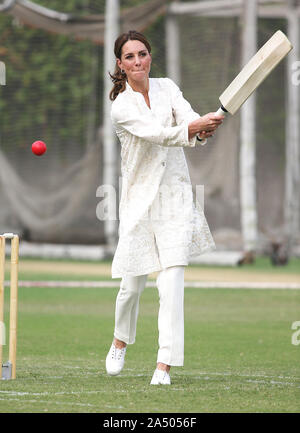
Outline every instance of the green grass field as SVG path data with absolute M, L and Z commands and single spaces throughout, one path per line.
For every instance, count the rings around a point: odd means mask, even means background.
M 156 289 L 146 288 L 141 298 L 136 344 L 128 346 L 124 371 L 117 377 L 107 376 L 105 369 L 105 358 L 112 340 L 115 300 L 118 290 L 119 280 L 115 280 L 116 288 L 87 289 L 71 288 L 19 288 L 19 299 L 17 371 L 16 381 L 0 381 L 0 413 L 11 412 L 99 412 L 103 413 L 132 412 L 198 412 L 300 412 L 300 346 L 292 345 L 292 322 L 300 320 L 300 290 L 203 289 L 185 288 L 185 366 L 171 368 L 172 386 L 149 386 L 156 363 L 157 337 L 158 294 Z M 56 279 L 60 276 L 56 270 L 40 275 L 37 262 L 36 272 L 21 271 L 21 276 L 33 280 L 39 278 Z M 288 268 L 283 268 L 275 271 L 288 275 Z M 6 296 L 5 310 L 7 319 L 9 296 Z M 263 269 L 272 272 L 259 262 L 258 273 Z M 80 273 L 71 279 L 85 279 Z M 299 268 L 293 265 L 291 272 L 295 273 Z M 86 280 L 93 279 L 90 275 L 86 275 Z M 77 269 L 82 264 L 73 263 Z M 4 356 L 9 348 L 4 346 Z

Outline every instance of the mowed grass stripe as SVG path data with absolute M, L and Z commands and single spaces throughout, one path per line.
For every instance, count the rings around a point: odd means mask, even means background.
M 300 283 L 300 258 L 292 258 L 287 266 L 283 266 L 273 267 L 267 257 L 258 257 L 254 265 L 244 265 L 240 267 L 208 266 L 191 265 L 185 268 L 185 281 L 218 282 L 241 282 L 248 281 L 262 283 Z M 24 259 L 20 258 L 19 267 L 19 280 L 38 281 L 44 280 L 69 281 L 110 281 L 119 286 L 120 279 L 111 279 L 111 262 L 90 262 L 72 261 L 42 260 Z M 157 273 L 153 273 L 148 276 L 148 281 L 155 281 Z M 9 264 L 7 260 L 6 265 L 6 280 L 9 280 Z
M 222 282 L 218 281 L 200 282 L 202 281 L 185 281 L 185 287 L 192 287 L 201 289 L 210 288 L 253 289 L 279 289 L 300 290 L 300 283 L 286 282 L 263 282 L 241 281 L 237 282 L 227 281 Z M 113 288 L 120 285 L 112 281 L 18 281 L 18 287 L 47 287 L 62 288 L 66 287 L 71 288 Z M 148 281 L 145 287 L 156 287 L 156 281 Z M 9 287 L 10 283 L 9 281 L 5 281 L 5 287 Z

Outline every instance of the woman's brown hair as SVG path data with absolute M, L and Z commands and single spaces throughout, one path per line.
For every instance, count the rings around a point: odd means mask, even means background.
M 144 35 L 134 30 L 131 30 L 126 33 L 121 34 L 116 40 L 114 47 L 114 52 L 117 59 L 121 60 L 122 48 L 125 43 L 129 40 L 138 40 L 144 44 L 148 50 L 149 53 L 151 53 L 151 47 L 148 41 Z M 109 74 L 112 80 L 114 85 L 109 95 L 110 100 L 115 100 L 119 93 L 121 93 L 125 90 L 126 86 L 126 82 L 127 78 L 125 73 L 121 71 L 116 61 L 116 64 L 114 74 Z

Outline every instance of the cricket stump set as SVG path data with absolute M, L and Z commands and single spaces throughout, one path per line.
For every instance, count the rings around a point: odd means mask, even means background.
M 18 272 L 19 250 L 19 236 L 12 233 L 6 233 L 0 236 L 0 379 L 8 380 L 9 379 L 16 379 L 16 359 L 17 337 L 17 312 L 18 290 Z M 6 239 L 10 239 L 11 241 L 10 281 L 10 309 L 9 332 L 9 357 L 8 362 L 2 364 L 3 346 L 5 343 L 4 307 L 5 256 L 6 256 L 5 251 Z

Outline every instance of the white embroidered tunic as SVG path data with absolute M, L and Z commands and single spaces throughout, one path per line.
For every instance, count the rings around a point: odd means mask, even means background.
M 196 199 L 194 203 L 191 183 L 183 147 L 195 147 L 196 137 L 188 140 L 188 123 L 200 117 L 191 107 L 176 84 L 168 78 L 149 78 L 149 91 L 150 109 L 147 105 L 142 94 L 133 90 L 127 82 L 125 92 L 120 93 L 113 102 L 111 112 L 112 121 L 121 145 L 121 162 L 122 186 L 119 210 L 119 240 L 112 264 L 112 278 L 119 278 L 125 275 L 137 276 L 159 271 L 169 266 L 188 265 L 190 257 L 215 249 L 215 245 L 202 209 Z

